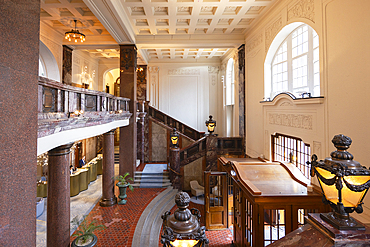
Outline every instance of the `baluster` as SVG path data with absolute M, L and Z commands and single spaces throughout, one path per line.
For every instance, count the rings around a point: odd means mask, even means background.
M 80 97 L 81 98 L 80 102 L 81 106 L 80 104 L 80 109 L 85 112 L 86 108 L 85 95 L 86 94 L 82 93 L 81 92 Z

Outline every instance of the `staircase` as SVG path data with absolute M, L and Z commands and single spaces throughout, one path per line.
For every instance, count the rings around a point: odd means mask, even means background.
M 133 187 L 148 188 L 154 188 L 171 187 L 172 185 L 169 178 L 169 174 L 168 172 L 158 173 L 151 173 L 139 171 L 135 172 L 134 180 L 134 184 L 132 184 Z

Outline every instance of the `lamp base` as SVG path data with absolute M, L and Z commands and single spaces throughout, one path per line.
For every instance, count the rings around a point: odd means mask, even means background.
M 331 212 L 329 213 L 322 213 L 320 214 L 320 218 L 334 227 L 339 230 L 366 230 L 364 225 L 363 225 L 359 223 L 351 217 L 345 218 L 340 218 L 335 215 L 335 213 Z

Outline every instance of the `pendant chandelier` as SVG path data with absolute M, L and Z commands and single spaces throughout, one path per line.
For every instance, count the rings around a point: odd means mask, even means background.
M 65 39 L 69 40 L 67 41 L 72 41 L 74 40 L 76 42 L 81 41 L 79 42 L 84 42 L 85 40 L 85 35 L 82 33 L 81 33 L 78 31 L 76 25 L 77 27 L 77 20 L 74 20 L 75 24 L 75 29 L 73 29 L 70 31 L 65 33 Z

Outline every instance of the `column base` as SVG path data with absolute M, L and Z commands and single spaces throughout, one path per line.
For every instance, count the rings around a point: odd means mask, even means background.
M 100 206 L 105 207 L 112 206 L 116 204 L 117 204 L 117 198 L 115 195 L 113 198 L 105 199 L 102 198 L 99 203 Z

